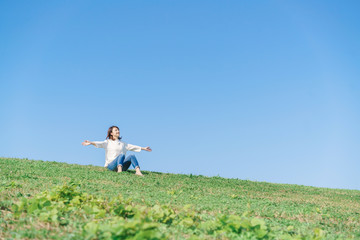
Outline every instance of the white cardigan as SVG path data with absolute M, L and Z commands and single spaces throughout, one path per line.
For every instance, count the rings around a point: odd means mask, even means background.
M 117 157 L 121 154 L 126 155 L 126 152 L 129 151 L 140 152 L 142 147 L 130 144 L 129 144 L 119 140 L 112 140 L 108 139 L 104 141 L 94 141 L 95 144 L 97 148 L 104 148 L 105 150 L 105 166 L 103 167 L 107 167 L 109 163 L 110 163 Z

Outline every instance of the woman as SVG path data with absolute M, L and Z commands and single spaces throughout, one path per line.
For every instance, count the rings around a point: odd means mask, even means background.
M 93 141 L 93 142 L 86 140 L 81 144 L 84 146 L 93 145 L 98 148 L 105 148 L 105 167 L 112 171 L 122 172 L 127 170 L 130 166 L 131 163 L 136 171 L 135 175 L 143 176 L 143 174 L 141 173 L 139 165 L 135 155 L 131 155 L 125 158 L 126 152 L 129 151 L 139 152 L 143 150 L 150 152 L 153 150 L 149 147 L 144 148 L 139 146 L 128 144 L 122 141 L 121 140 L 119 128 L 116 126 L 111 126 L 108 130 L 107 136 L 105 141 Z

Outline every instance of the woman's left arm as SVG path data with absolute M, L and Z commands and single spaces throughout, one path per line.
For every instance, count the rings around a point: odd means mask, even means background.
M 143 150 L 151 152 L 153 150 L 149 147 L 142 147 L 135 145 L 125 143 L 125 148 L 130 151 L 139 152 L 142 150 Z
M 141 150 L 144 150 L 150 152 L 153 150 L 148 146 L 149 147 L 141 147 Z

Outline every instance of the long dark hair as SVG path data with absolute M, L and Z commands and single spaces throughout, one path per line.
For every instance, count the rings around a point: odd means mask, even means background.
M 109 127 L 107 134 L 107 135 L 106 139 L 110 139 L 113 140 L 111 133 L 112 133 L 113 128 L 116 128 L 120 131 L 118 127 L 116 126 L 113 126 Z M 118 140 L 119 139 L 120 140 L 123 138 L 119 136 Z

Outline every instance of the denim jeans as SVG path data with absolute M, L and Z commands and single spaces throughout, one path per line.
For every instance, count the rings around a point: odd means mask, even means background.
M 138 162 L 134 154 L 130 155 L 125 159 L 125 155 L 121 154 L 113 160 L 107 167 L 108 169 L 115 172 L 119 164 L 120 165 L 122 166 L 122 170 L 125 171 L 130 167 L 130 165 L 131 163 L 134 168 L 139 167 L 139 166 Z

